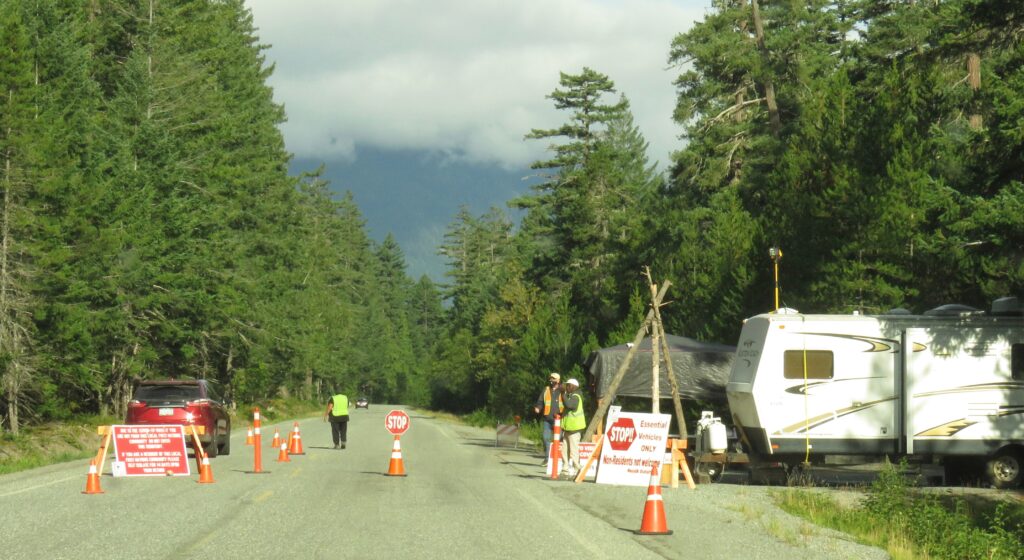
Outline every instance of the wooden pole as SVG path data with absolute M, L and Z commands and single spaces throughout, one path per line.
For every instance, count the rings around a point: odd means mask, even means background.
M 669 379 L 672 390 L 672 396 L 674 408 L 681 439 L 687 440 L 688 436 L 688 432 L 685 422 L 678 385 L 671 360 L 670 353 L 662 323 L 659 316 L 656 320 L 656 328 L 661 330 L 661 337 L 666 361 L 669 372 Z
M 607 394 L 602 396 L 599 400 L 598 408 L 583 434 L 582 439 L 586 440 L 591 438 L 602 421 L 615 397 L 619 386 L 637 349 L 642 341 L 655 316 L 655 309 L 660 303 L 672 282 L 666 280 L 656 295 L 652 308 L 648 313 L 636 335 L 633 342 L 623 362 L 620 366 L 607 390 Z
M 102 474 L 105 461 L 111 441 L 112 435 L 112 426 L 98 426 L 98 434 L 104 436 L 103 440 L 94 459 L 96 463 L 98 473 Z
M 595 446 L 595 447 L 592 453 L 584 465 L 580 470 L 575 479 L 574 482 L 578 484 L 584 480 L 592 464 L 596 461 L 599 456 L 604 442 L 605 437 L 603 433 Z
M 652 306 L 655 316 L 653 323 L 654 328 L 650 329 L 652 344 L 652 401 L 651 412 L 655 414 L 660 413 L 660 348 L 661 334 L 658 328 L 658 320 L 659 314 L 657 306 Z M 657 294 L 657 286 L 653 283 L 649 284 L 653 300 Z M 669 377 L 673 376 L 671 370 L 669 370 Z M 647 271 L 648 278 L 650 278 L 649 268 Z
M 660 312 L 660 301 L 658 305 L 653 307 L 654 317 L 654 331 L 658 338 L 652 339 L 652 343 L 659 339 L 662 345 L 668 372 L 668 377 L 672 393 L 672 399 L 680 434 L 680 439 L 687 440 L 688 434 L 685 422 L 677 380 L 675 376 L 675 371 L 671 359 L 671 353 L 667 341 L 667 336 L 664 330 Z M 651 286 L 652 293 L 652 297 L 656 297 L 654 291 L 654 287 L 649 268 L 645 266 L 645 273 Z M 660 398 L 660 394 L 656 393 L 657 398 Z

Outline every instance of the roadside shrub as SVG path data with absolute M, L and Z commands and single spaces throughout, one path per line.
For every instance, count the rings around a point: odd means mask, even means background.
M 899 466 L 887 463 L 868 491 L 867 496 L 860 507 L 843 508 L 834 503 L 832 509 L 822 504 L 822 496 L 810 497 L 811 491 L 792 489 L 780 499 L 780 505 L 787 511 L 824 526 L 849 533 L 862 542 L 884 548 L 895 558 L 937 558 L 963 560 L 1002 559 L 1008 560 L 1024 558 L 1024 528 L 1010 511 L 1011 506 L 1004 502 L 999 503 L 991 514 L 973 515 L 964 499 L 956 499 L 949 505 L 944 504 L 938 495 L 922 493 L 916 489 L 918 480 L 909 474 L 904 460 Z

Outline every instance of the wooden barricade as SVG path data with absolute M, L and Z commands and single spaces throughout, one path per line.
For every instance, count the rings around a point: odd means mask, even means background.
M 670 438 L 667 443 L 667 449 L 671 455 L 671 469 L 661 469 L 662 484 L 669 484 L 671 488 L 678 488 L 680 471 L 687 485 L 691 490 L 695 489 L 695 483 L 687 462 L 686 454 L 687 444 L 686 439 L 676 439 Z M 597 445 L 590 457 L 582 467 L 574 480 L 575 483 L 581 483 L 585 478 L 589 470 L 600 455 L 601 449 L 605 439 L 605 435 L 596 435 L 591 438 Z
M 105 461 L 109 451 L 113 435 L 113 431 L 112 426 L 107 425 L 97 427 L 97 432 L 99 436 L 103 436 L 103 440 L 94 459 L 98 473 L 102 473 Z M 201 467 L 201 458 L 205 455 L 205 451 L 201 442 L 199 436 L 205 434 L 205 427 L 200 425 L 193 425 L 184 426 L 186 437 L 192 436 L 193 440 L 197 465 Z

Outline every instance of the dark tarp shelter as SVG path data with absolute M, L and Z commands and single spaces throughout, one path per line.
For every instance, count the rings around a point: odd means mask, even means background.
M 699 400 L 714 403 L 726 403 L 725 389 L 733 362 L 735 347 L 716 343 L 706 343 L 685 337 L 668 334 L 666 338 L 671 354 L 671 361 L 682 398 Z M 651 337 L 643 339 L 632 359 L 617 392 L 618 396 L 643 397 L 652 397 L 652 360 Z M 629 351 L 629 343 L 593 351 L 588 357 L 584 365 L 589 374 L 593 390 L 598 398 L 603 398 L 615 375 Z M 671 387 L 667 375 L 667 364 L 662 354 L 660 367 L 659 391 L 663 399 L 671 398 Z M 663 348 L 658 349 L 663 355 Z

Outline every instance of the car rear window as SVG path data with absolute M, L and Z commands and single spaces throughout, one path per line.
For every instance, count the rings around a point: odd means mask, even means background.
M 192 400 L 200 398 L 200 391 L 198 386 L 178 385 L 170 386 L 140 386 L 136 391 L 135 396 L 135 400 L 144 401 L 183 401 Z

